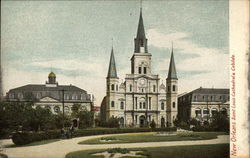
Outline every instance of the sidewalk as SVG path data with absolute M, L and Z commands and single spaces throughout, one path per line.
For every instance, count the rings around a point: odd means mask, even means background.
M 88 145 L 81 145 L 77 144 L 78 142 L 83 141 L 89 139 L 107 136 L 109 135 L 100 135 L 98 136 L 94 136 L 80 137 L 71 139 L 63 140 L 47 144 L 34 146 L 21 147 L 11 148 L 5 148 L 3 149 L 3 153 L 7 154 L 9 158 L 64 158 L 67 153 L 80 150 L 102 149 L 109 148 L 119 147 L 124 148 L 132 148 L 153 147 L 174 146 L 193 145 L 214 144 L 220 144 L 229 143 L 229 136 L 227 135 L 222 135 L 215 139 L 207 140 L 184 141 L 177 141 L 159 142 L 155 142 L 135 143 L 113 144 Z M 9 145 L 12 143 L 11 140 L 0 140 L 0 145 Z

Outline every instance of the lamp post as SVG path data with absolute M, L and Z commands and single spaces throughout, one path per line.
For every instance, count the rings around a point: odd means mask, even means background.
M 62 100 L 63 114 L 63 129 L 64 127 L 64 120 L 65 122 L 64 116 L 65 112 L 64 114 L 64 94 L 65 90 L 63 88 L 62 91 Z
M 208 103 L 208 94 L 207 96 L 207 121 L 208 123 L 209 116 Z

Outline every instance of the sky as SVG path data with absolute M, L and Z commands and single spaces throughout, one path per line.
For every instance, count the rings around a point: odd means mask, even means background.
M 140 9 L 140 1 L 131 1 L 1 1 L 1 59 L 3 79 L 3 90 L 5 94 L 10 89 L 29 84 L 44 84 L 51 70 L 56 74 L 58 83 L 62 85 L 66 85 L 73 84 L 87 91 L 95 96 L 98 107 L 106 93 L 106 78 L 108 70 L 110 54 L 113 40 L 113 45 L 117 69 L 117 73 L 120 81 L 124 81 L 125 74 L 130 74 L 130 58 L 132 57 L 134 49 L 134 39 L 136 35 Z M 142 1 L 142 11 L 146 36 L 148 40 L 148 49 L 152 56 L 152 73 L 160 75 L 161 82 L 165 83 L 169 66 L 171 50 L 171 43 L 173 42 L 175 59 L 179 86 L 179 94 L 191 91 L 199 87 L 210 88 L 229 88 L 229 24 L 228 15 L 229 5 L 227 0 L 213 1 L 196 0 L 184 1 L 171 0 L 169 1 Z

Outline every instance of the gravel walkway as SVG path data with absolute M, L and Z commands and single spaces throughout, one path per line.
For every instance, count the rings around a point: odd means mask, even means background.
M 80 150 L 99 149 L 112 148 L 116 147 L 127 148 L 150 147 L 172 146 L 189 145 L 213 144 L 220 144 L 229 143 L 229 136 L 227 135 L 222 135 L 217 137 L 219 138 L 215 139 L 207 140 L 184 141 L 179 141 L 157 142 L 135 143 L 114 144 L 110 144 L 90 145 L 79 145 L 78 142 L 89 139 L 107 136 L 111 136 L 109 135 L 100 135 L 98 136 L 94 136 L 80 137 L 72 139 L 68 139 L 55 142 L 47 144 L 34 146 L 21 147 L 11 148 L 2 148 L 3 150 L 2 152 L 8 155 L 9 158 L 64 158 L 67 153 Z M 0 145 L 3 146 L 13 144 L 11 140 L 0 140 Z M 119 135 L 123 135 L 121 134 L 116 134 Z

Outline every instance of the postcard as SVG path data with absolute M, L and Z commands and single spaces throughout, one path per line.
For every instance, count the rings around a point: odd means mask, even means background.
M 0 158 L 94 158 L 98 157 L 111 158 L 139 157 L 144 158 L 204 158 L 226 158 L 230 157 L 241 158 L 249 158 L 249 73 L 249 0 L 237 1 L 221 0 L 217 1 L 191 0 L 187 1 L 169 0 L 150 1 L 146 0 L 103 1 L 99 0 L 91 1 L 19 1 L 3 0 L 1 4 L 1 33 L 0 144 Z

